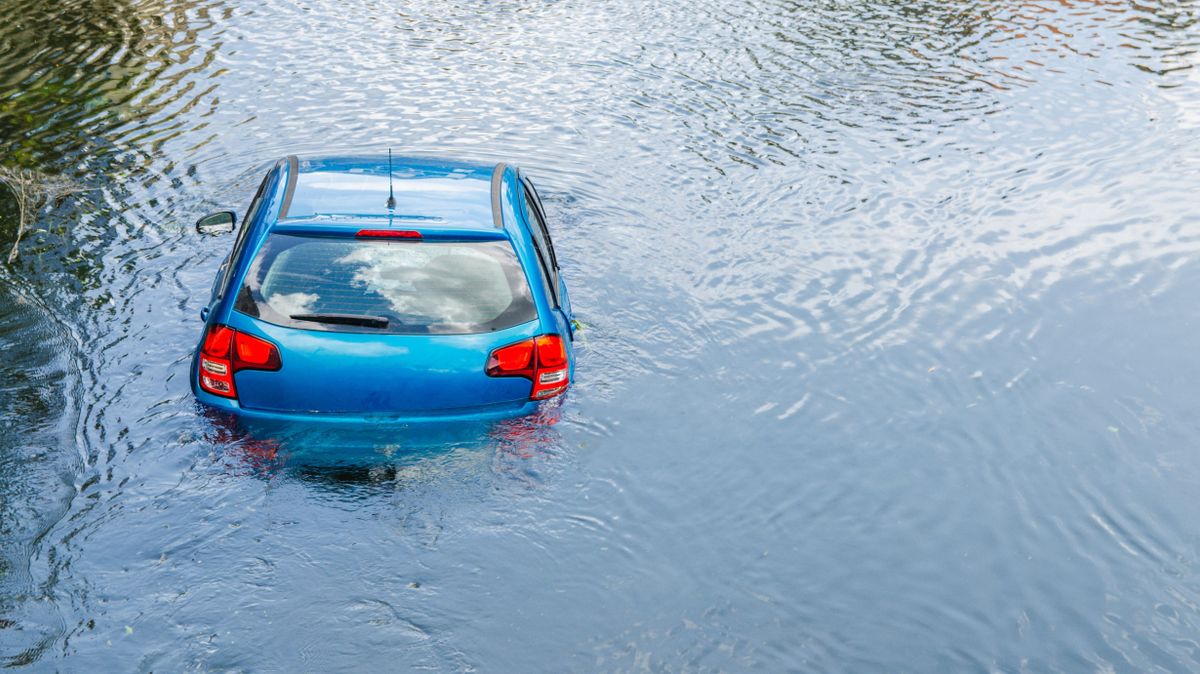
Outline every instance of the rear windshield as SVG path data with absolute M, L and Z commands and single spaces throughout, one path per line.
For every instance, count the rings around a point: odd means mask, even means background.
M 397 241 L 362 239 L 335 239 L 273 234 L 268 238 L 251 267 L 235 304 L 236 310 L 274 324 L 311 330 L 396 334 L 468 334 L 500 330 L 536 319 L 536 312 L 524 274 L 508 241 L 463 242 Z

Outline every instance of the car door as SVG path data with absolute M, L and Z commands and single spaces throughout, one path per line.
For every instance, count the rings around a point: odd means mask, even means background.
M 535 187 L 530 179 L 522 173 L 521 180 L 526 205 L 527 217 L 535 244 L 548 272 L 548 280 L 553 289 L 553 301 L 566 327 L 566 332 L 573 340 L 574 332 L 574 319 L 565 282 L 562 277 L 550 234 L 546 222 L 545 211 Z

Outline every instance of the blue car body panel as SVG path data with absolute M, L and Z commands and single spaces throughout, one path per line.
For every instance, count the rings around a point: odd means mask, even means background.
M 278 326 L 235 312 L 228 326 L 284 346 L 283 367 L 280 371 L 242 371 L 236 377 L 241 407 L 279 412 L 353 413 L 368 410 L 384 410 L 394 413 L 436 412 L 529 400 L 531 381 L 517 377 L 490 378 L 483 373 L 488 353 L 497 348 L 541 334 L 537 321 L 490 333 L 457 335 L 399 335 L 312 331 Z
M 381 410 L 339 414 L 316 414 L 309 412 L 277 412 L 244 408 L 237 401 L 213 395 L 194 387 L 195 395 L 198 401 L 213 409 L 231 414 L 237 417 L 260 422 L 270 422 L 318 424 L 340 427 L 368 424 L 428 424 L 433 425 L 453 422 L 488 421 L 504 419 L 536 413 L 540 408 L 541 402 L 528 400 L 518 403 L 500 403 L 463 409 L 408 411 L 393 412 Z
M 332 421 L 486 419 L 534 412 L 540 403 L 529 400 L 533 382 L 522 377 L 488 377 L 484 370 L 491 350 L 539 335 L 559 334 L 567 345 L 571 382 L 574 378 L 573 322 L 565 283 L 553 267 L 554 283 L 545 279 L 538 245 L 533 239 L 535 206 L 526 195 L 532 188 L 516 168 L 418 158 L 395 158 L 390 166 L 395 209 L 387 209 L 389 163 L 386 157 L 330 157 L 280 160 L 269 171 L 214 282 L 210 301 L 203 313 L 206 324 L 193 358 L 191 384 L 198 401 L 242 416 L 268 420 L 325 418 Z M 509 328 L 478 334 L 388 334 L 310 330 L 277 325 L 234 310 L 235 299 L 257 254 L 271 233 L 347 237 L 362 229 L 418 230 L 425 240 L 510 240 L 533 297 L 537 319 Z M 204 333 L 212 325 L 225 325 L 276 344 L 283 364 L 279 371 L 241 370 L 234 375 L 238 396 L 236 400 L 207 393 L 198 386 L 197 367 Z

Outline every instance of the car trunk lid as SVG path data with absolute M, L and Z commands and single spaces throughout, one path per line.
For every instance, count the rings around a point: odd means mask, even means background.
M 540 326 L 537 320 L 499 331 L 476 334 L 396 335 L 305 330 L 274 325 L 245 315 L 237 315 L 236 329 L 258 335 L 279 345 L 283 361 L 280 371 L 240 371 L 235 375 L 239 402 L 246 409 L 286 412 L 393 414 L 409 412 L 447 412 L 529 400 L 532 384 L 527 378 L 490 378 L 485 371 L 488 354 L 494 349 L 538 334 Z

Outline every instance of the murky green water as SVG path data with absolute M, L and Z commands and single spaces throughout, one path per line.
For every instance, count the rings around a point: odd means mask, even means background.
M 1181 0 L 586 2 L 388 3 L 359 0 L 260 3 L 0 0 L 0 163 L 68 176 L 89 190 L 42 214 L 17 263 L 0 269 L 0 664 L 39 671 L 963 671 L 1200 671 L 1200 68 L 1200 5 Z M 231 241 L 194 235 L 193 218 L 218 206 L 245 206 L 264 166 L 281 154 L 388 148 L 411 152 L 518 161 L 540 180 L 584 334 L 577 388 L 543 417 L 491 426 L 351 433 L 293 428 L 283 453 L 223 429 L 196 409 L 186 378 L 211 277 Z M 0 195 L 0 248 L 6 253 L 16 226 L 15 204 Z

